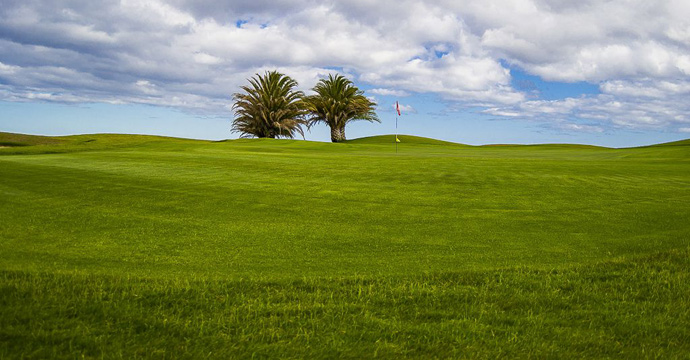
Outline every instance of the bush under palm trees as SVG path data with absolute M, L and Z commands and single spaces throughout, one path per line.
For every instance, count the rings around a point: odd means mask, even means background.
M 304 101 L 304 105 L 309 114 L 309 122 L 310 126 L 319 122 L 323 122 L 331 128 L 331 138 L 332 142 L 340 142 L 346 140 L 345 133 L 345 127 L 349 122 L 357 120 L 364 120 L 372 122 L 380 122 L 375 112 L 376 103 L 370 100 L 363 95 L 363 91 L 359 89 L 348 79 L 341 75 L 329 75 L 328 79 L 321 79 L 313 89 L 317 94 L 305 97 Z
M 257 74 L 249 80 L 250 85 L 240 87 L 244 92 L 233 94 L 234 102 L 233 108 L 235 115 L 232 125 L 232 131 L 241 133 L 241 137 L 275 138 L 280 137 L 293 138 L 297 132 L 304 137 L 303 125 L 308 125 L 304 117 L 306 113 L 302 101 L 304 94 L 300 91 L 292 90 L 297 86 L 297 82 L 288 76 L 275 71 L 267 72 L 262 76 Z

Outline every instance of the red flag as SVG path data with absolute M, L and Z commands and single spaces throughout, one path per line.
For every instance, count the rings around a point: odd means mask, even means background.
M 396 101 L 396 109 L 399 117 L 401 114 L 398 101 Z

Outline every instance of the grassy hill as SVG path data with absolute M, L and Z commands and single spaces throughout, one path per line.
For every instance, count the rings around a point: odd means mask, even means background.
M 407 135 L 398 135 L 399 140 L 405 144 L 424 145 L 438 145 L 455 147 L 453 146 L 469 146 L 467 145 L 444 141 L 429 138 Z M 349 140 L 345 143 L 352 144 L 376 144 L 389 145 L 395 143 L 395 135 L 380 135 L 378 136 L 372 136 Z
M 357 139 L 340 144 L 264 139 L 215 142 L 132 135 L 85 135 L 49 138 L 0 133 L 0 142 L 27 145 L 0 147 L 0 357 L 214 357 L 461 357 L 687 357 L 690 353 L 690 271 L 690 147 L 676 144 L 626 149 L 557 145 L 476 147 L 402 135 L 396 155 L 392 136 Z
M 52 145 L 59 144 L 63 142 L 60 138 L 54 137 L 40 136 L 20 134 L 3 132 L 0 132 L 0 147 L 15 147 L 37 145 Z

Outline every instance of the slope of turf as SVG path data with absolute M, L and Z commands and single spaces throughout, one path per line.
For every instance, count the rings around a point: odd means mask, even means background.
M 21 134 L 2 132 L 0 132 L 0 146 L 5 147 L 32 146 L 30 145 L 52 145 L 59 144 L 63 142 L 61 139 L 53 137 L 39 136 Z
M 685 139 L 687 140 L 683 140 L 677 141 L 664 143 L 647 146 L 650 147 L 660 147 L 675 146 L 679 146 L 690 147 L 690 139 Z
M 187 355 L 191 358 L 262 355 L 310 357 L 423 356 L 554 356 L 561 353 L 576 356 L 687 356 L 690 332 L 682 325 L 688 323 L 688 250 L 690 234 L 690 147 L 674 145 L 624 149 L 554 145 L 474 147 L 403 136 L 396 155 L 392 136 L 355 140 L 340 144 L 261 139 L 214 142 L 127 135 L 82 135 L 35 141 L 35 146 L 0 148 L 0 355 L 15 357 L 119 357 Z
M 459 146 L 467 146 L 467 145 L 450 142 L 428 138 L 408 135 L 397 135 L 401 143 L 420 145 L 420 144 L 427 145 Z M 387 145 L 394 144 L 396 136 L 394 135 L 380 135 L 378 136 L 373 136 L 360 138 L 349 140 L 345 143 L 352 144 L 382 144 Z

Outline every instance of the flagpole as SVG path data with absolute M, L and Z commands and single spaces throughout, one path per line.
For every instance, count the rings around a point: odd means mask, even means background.
M 395 106 L 396 117 L 395 128 L 395 141 L 396 147 L 395 145 L 396 151 L 396 155 L 398 152 L 398 142 L 400 142 L 400 140 L 398 138 L 398 118 L 401 114 L 399 105 L 398 101 L 396 101 Z

